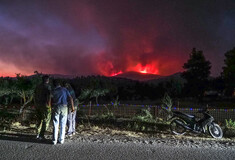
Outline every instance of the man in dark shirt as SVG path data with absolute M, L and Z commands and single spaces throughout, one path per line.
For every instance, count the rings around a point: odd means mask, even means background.
M 36 125 L 37 139 L 44 139 L 44 135 L 49 125 L 51 117 L 51 87 L 49 84 L 49 76 L 45 75 L 42 79 L 43 79 L 43 83 L 40 84 L 36 87 L 35 92 L 35 103 L 36 109 L 37 123 Z
M 70 94 L 68 90 L 60 85 L 60 82 L 57 80 L 54 81 L 55 88 L 53 91 L 53 108 L 52 106 L 53 115 L 52 113 L 53 119 L 53 138 L 52 140 L 54 145 L 57 144 L 57 139 L 59 143 L 62 144 L 64 143 L 65 135 L 65 129 L 67 121 L 68 108 L 67 105 L 68 105 L 67 98 L 69 98 L 71 104 L 72 112 L 74 112 L 74 108 L 73 99 Z M 59 140 L 58 137 L 59 124 L 60 126 L 60 131 Z

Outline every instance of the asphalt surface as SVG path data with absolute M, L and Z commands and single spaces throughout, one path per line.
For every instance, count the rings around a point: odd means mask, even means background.
M 86 141 L 70 140 L 66 140 L 64 144 L 52 145 L 50 140 L 42 141 L 35 140 L 34 137 L 20 137 L 6 137 L 2 136 L 0 139 L 0 160 L 6 160 L 43 159 L 48 160 L 59 159 L 66 159 L 103 160 L 146 160 L 167 159 L 165 160 L 173 159 L 177 159 L 181 160 L 185 159 L 196 160 L 208 159 L 215 160 L 235 160 L 235 147 L 221 148 L 210 146 L 212 147 L 201 147 L 197 148 L 190 146 L 178 146 L 170 145 L 167 143 L 154 144 L 132 143 L 134 142 L 126 143 L 115 142 L 109 143 L 102 143 L 94 141 Z

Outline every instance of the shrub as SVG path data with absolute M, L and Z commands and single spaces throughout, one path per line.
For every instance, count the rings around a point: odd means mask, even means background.
M 161 109 L 167 114 L 166 119 L 167 120 L 169 120 L 172 116 L 172 103 L 173 105 L 171 97 L 166 93 L 162 99 L 161 102 L 162 102 Z
M 119 97 L 118 95 L 114 101 L 111 101 L 111 103 L 114 107 L 118 107 L 118 105 L 120 105 Z
M 225 123 L 226 121 L 226 127 L 229 128 L 235 129 L 235 121 L 234 121 L 231 119 L 227 120 L 226 118 Z
M 115 117 L 113 113 L 114 112 L 108 112 L 105 114 L 103 114 L 97 117 L 102 120 L 106 120 L 115 119 Z
M 109 110 L 108 106 L 106 105 L 103 106 L 107 109 L 107 112 L 100 115 L 97 115 L 96 118 L 103 120 L 108 120 L 115 119 L 116 118 L 113 112 Z
M 151 114 L 149 109 L 142 109 L 140 114 L 133 117 L 132 119 L 136 121 L 145 122 L 156 122 L 152 115 L 153 114 Z

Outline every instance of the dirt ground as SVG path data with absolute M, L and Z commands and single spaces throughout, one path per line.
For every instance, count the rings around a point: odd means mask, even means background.
M 161 138 L 165 139 L 166 138 L 173 139 L 192 140 L 219 141 L 223 142 L 224 141 L 231 142 L 235 142 L 235 135 L 230 137 L 226 136 L 225 136 L 221 139 L 217 139 L 211 138 L 209 134 L 196 134 L 189 132 L 182 136 L 174 135 L 169 130 L 153 132 L 138 132 L 126 130 L 115 127 L 109 127 L 93 125 L 83 124 L 78 124 L 77 126 L 76 133 L 75 137 L 82 136 L 97 136 L 101 135 L 103 136 L 105 135 L 110 137 L 115 136 L 135 137 L 136 138 Z M 34 136 L 36 137 L 35 129 L 36 125 L 34 124 L 25 125 L 21 125 L 21 123 L 17 122 L 15 122 L 11 124 L 10 128 L 6 127 L 0 128 L 0 135 L 3 134 L 20 134 Z M 50 125 L 47 132 L 46 131 L 46 136 L 51 139 L 52 131 L 52 125 Z

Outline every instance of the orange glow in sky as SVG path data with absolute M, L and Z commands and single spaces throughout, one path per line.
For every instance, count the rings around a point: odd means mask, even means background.
M 0 77 L 16 77 L 16 73 L 21 73 L 23 75 L 28 75 L 33 74 L 33 71 L 29 73 L 25 71 L 23 71 L 18 68 L 12 64 L 7 63 L 0 61 Z

